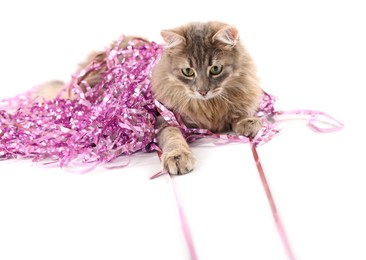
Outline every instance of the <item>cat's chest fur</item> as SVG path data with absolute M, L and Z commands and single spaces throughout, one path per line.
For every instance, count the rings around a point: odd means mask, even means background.
M 177 109 L 180 116 L 187 127 L 196 128 L 208 129 L 214 132 L 219 132 L 231 130 L 231 123 L 230 125 L 231 117 L 231 110 L 230 106 L 219 100 L 211 99 L 213 100 L 192 100 L 188 102 L 184 109 Z

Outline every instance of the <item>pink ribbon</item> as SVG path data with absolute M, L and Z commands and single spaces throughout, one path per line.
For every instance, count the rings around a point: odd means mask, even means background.
M 283 225 L 279 214 L 273 197 L 262 166 L 256 149 L 256 145 L 255 144 L 251 142 L 251 148 L 254 160 L 256 164 L 259 175 L 270 206 L 273 217 L 279 234 L 283 244 L 289 260 L 294 260 L 295 258 L 292 250 L 287 236 Z
M 314 130 L 318 132 L 328 133 L 333 132 L 340 130 L 344 127 L 344 124 L 329 115 L 328 114 L 321 111 L 313 110 L 292 110 L 288 111 L 280 111 L 276 112 L 276 115 L 301 115 L 310 116 L 310 119 L 308 119 L 308 126 Z M 328 127 L 322 127 L 319 125 L 324 124 L 328 125 Z M 324 120 L 322 120 L 318 117 L 323 117 Z
M 179 194 L 178 194 L 176 186 L 170 175 L 171 174 L 167 174 L 168 178 L 168 181 L 172 189 L 174 196 L 179 216 L 182 230 L 185 239 L 190 255 L 191 260 L 198 260 L 197 254 L 194 245 L 192 236 L 189 227 L 181 202 Z M 153 179 L 158 177 L 169 172 L 162 170 L 160 171 L 149 178 Z M 160 161 L 161 159 L 161 152 L 157 152 L 159 159 Z
M 166 174 L 168 175 L 168 179 L 173 191 L 178 211 L 182 229 L 188 248 L 190 255 L 191 260 L 196 260 L 198 259 L 196 251 L 194 245 L 192 236 L 189 227 L 187 219 L 186 219 L 184 211 L 180 201 L 180 197 L 178 193 L 175 185 L 170 174 Z

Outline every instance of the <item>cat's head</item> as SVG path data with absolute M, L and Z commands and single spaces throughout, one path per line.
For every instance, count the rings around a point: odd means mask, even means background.
M 251 63 L 251 60 L 244 48 L 239 42 L 239 37 L 238 30 L 233 26 L 218 22 L 209 22 L 205 23 L 190 23 L 174 29 L 168 30 L 164 30 L 160 33 L 165 42 L 165 50 L 163 56 L 153 72 L 153 90 L 157 96 L 163 99 L 173 95 L 177 98 L 184 98 L 188 97 L 192 99 L 202 100 L 206 100 L 221 96 L 225 98 L 225 89 L 241 83 L 238 77 L 242 77 L 245 73 L 245 64 Z

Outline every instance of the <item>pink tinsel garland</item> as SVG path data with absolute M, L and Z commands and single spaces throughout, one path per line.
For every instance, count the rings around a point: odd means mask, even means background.
M 124 153 L 128 155 L 140 150 L 147 151 L 151 150 L 155 134 L 154 126 L 156 118 L 156 111 L 151 91 L 150 81 L 152 68 L 156 63 L 162 51 L 162 47 L 154 42 L 136 46 L 139 39 L 130 42 L 128 48 L 107 50 L 106 60 L 100 63 L 94 62 L 75 75 L 69 84 L 77 97 L 73 100 L 58 98 L 40 103 L 29 101 L 30 96 L 28 92 L 15 98 L 0 101 L 4 105 L 9 108 L 16 101 L 20 103 L 15 112 L 0 110 L 0 157 L 4 159 L 10 158 L 31 157 L 35 161 L 49 159 L 59 161 L 61 167 L 68 165 L 72 162 L 93 163 L 99 164 L 110 161 Z M 106 65 L 106 69 L 99 84 L 93 88 L 88 88 L 85 93 L 81 91 L 81 85 L 86 83 L 82 81 L 84 75 L 101 67 Z M 123 56 L 123 62 L 118 62 L 119 56 Z
M 65 89 L 69 88 L 77 96 L 73 100 L 58 98 L 42 102 L 35 102 L 31 99 L 33 91 L 28 91 L 14 98 L 0 100 L 0 105 L 6 108 L 17 107 L 15 113 L 0 109 L 0 158 L 5 159 L 26 157 L 38 161 L 45 159 L 60 163 L 61 168 L 72 163 L 85 165 L 89 163 L 96 165 L 110 161 L 123 154 L 130 155 L 137 151 L 150 151 L 158 149 L 155 138 L 156 133 L 154 128 L 157 112 L 164 116 L 171 124 L 180 127 L 187 140 L 191 141 L 206 136 L 233 141 L 249 142 L 248 138 L 242 136 L 214 134 L 204 129 L 190 129 L 184 126 L 179 118 L 154 99 L 151 92 L 151 72 L 153 67 L 158 61 L 163 50 L 161 46 L 153 42 L 149 43 L 139 39 L 132 39 L 126 48 L 118 48 L 123 39 L 122 36 L 113 49 L 107 49 L 105 61 L 94 61 L 81 71 L 73 75 L 72 79 Z M 265 92 L 258 115 L 262 117 L 264 126 L 253 141 L 257 144 L 269 141 L 277 131 L 269 118 L 276 114 L 273 105 L 275 99 Z M 106 68 L 101 77 L 101 82 L 91 89 L 83 79 L 85 75 L 101 68 Z M 81 90 L 86 88 L 85 93 Z

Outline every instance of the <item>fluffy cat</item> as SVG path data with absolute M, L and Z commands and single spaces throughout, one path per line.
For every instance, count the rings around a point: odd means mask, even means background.
M 171 30 L 163 30 L 161 34 L 165 44 L 164 52 L 160 60 L 153 70 L 152 77 L 152 89 L 154 97 L 172 111 L 179 114 L 187 127 L 202 128 L 216 132 L 233 131 L 238 134 L 250 137 L 254 137 L 261 127 L 260 119 L 254 116 L 258 108 L 262 93 L 258 80 L 254 63 L 245 48 L 239 40 L 238 30 L 233 26 L 220 22 L 213 21 L 204 23 L 190 23 Z M 195 162 L 194 156 L 180 130 L 176 127 L 168 126 L 161 116 L 157 122 L 157 126 L 160 130 L 157 137 L 159 146 L 163 152 L 162 157 L 163 167 L 171 174 L 185 174 L 193 170 Z M 81 69 L 93 60 L 102 61 L 106 56 L 106 52 L 93 52 L 81 65 Z M 85 79 L 92 87 L 100 81 L 100 74 L 104 72 L 103 68 L 88 75 Z M 47 90 L 59 90 L 60 83 L 55 80 Z M 120 47 L 127 46 L 128 41 L 134 37 L 130 36 L 125 38 Z
M 220 22 L 209 22 L 205 23 L 190 23 L 174 29 L 161 31 L 161 34 L 166 44 L 163 56 L 153 71 L 152 78 L 152 90 L 155 98 L 171 110 L 180 114 L 184 123 L 189 127 L 209 129 L 214 132 L 231 131 L 250 137 L 254 137 L 261 127 L 260 119 L 254 116 L 258 108 L 262 93 L 256 74 L 255 66 L 250 56 L 239 40 L 238 30 L 234 27 Z M 195 161 L 193 154 L 178 128 L 169 126 L 165 128 L 163 121 L 159 127 L 164 127 L 158 134 L 158 142 L 163 151 L 162 159 L 164 168 L 172 174 L 184 174 L 189 172 L 193 169 Z

